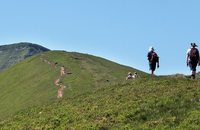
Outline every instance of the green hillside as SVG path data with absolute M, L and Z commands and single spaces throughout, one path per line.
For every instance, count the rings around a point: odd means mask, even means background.
M 124 83 L 101 88 L 93 92 L 88 92 L 78 96 L 60 101 L 58 101 L 50 105 L 45 105 L 41 107 L 35 107 L 21 111 L 15 116 L 1 122 L 0 123 L 0 127 L 3 129 L 53 129 L 80 130 L 84 129 L 97 130 L 106 130 L 110 129 L 117 130 L 162 130 L 166 129 L 173 130 L 200 130 L 200 83 L 199 78 L 195 80 L 192 80 L 181 77 L 148 77 L 146 78 L 140 78 Z
M 20 42 L 22 43 L 17 43 L 13 44 L 5 45 L 0 46 L 0 71 L 4 70 L 17 63 L 18 63 L 23 60 L 27 58 L 36 54 L 48 51 L 50 50 L 46 48 L 39 45 L 25 42 Z
M 57 88 L 54 84 L 54 82 L 59 76 L 60 66 L 65 65 L 67 72 L 71 72 L 72 74 L 67 75 L 62 79 L 63 83 L 67 86 L 64 93 L 64 99 L 73 98 L 77 97 L 82 94 L 89 92 L 97 91 L 99 89 L 112 85 L 124 82 L 125 77 L 128 71 L 137 71 L 140 76 L 144 77 L 146 74 L 137 70 L 124 66 L 115 63 L 101 58 L 85 54 L 64 52 L 58 51 L 51 51 L 31 57 L 13 66 L 5 71 L 0 73 L 0 101 L 0 114 L 1 120 L 12 115 L 21 110 L 29 108 L 33 106 L 40 106 L 52 103 L 57 101 Z M 57 62 L 56 69 L 53 65 Z

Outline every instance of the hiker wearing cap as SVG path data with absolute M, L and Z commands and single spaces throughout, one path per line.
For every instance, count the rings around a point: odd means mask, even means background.
M 191 43 L 191 49 L 190 47 L 187 51 L 187 56 L 186 60 L 187 66 L 189 66 L 192 72 L 191 77 L 193 79 L 195 79 L 196 71 L 197 64 L 200 65 L 200 61 L 199 52 L 197 48 L 195 47 L 198 47 L 195 43 Z
M 131 72 L 128 72 L 128 74 L 126 78 L 126 80 L 131 79 L 133 79 L 133 76 Z
M 151 75 L 154 75 L 154 72 L 156 68 L 156 64 L 157 64 L 157 68 L 159 68 L 159 58 L 153 47 L 150 47 L 149 50 L 148 55 L 147 53 L 147 57 L 149 62 L 149 70 L 151 71 Z
M 134 72 L 133 77 L 134 78 L 138 78 L 138 76 L 137 72 Z

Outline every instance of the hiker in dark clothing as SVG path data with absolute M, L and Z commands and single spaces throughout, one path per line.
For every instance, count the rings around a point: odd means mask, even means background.
M 195 79 L 196 71 L 197 64 L 200 65 L 200 61 L 199 52 L 197 48 L 195 47 L 198 47 L 195 43 L 191 43 L 191 49 L 190 47 L 187 51 L 187 56 L 186 60 L 187 66 L 189 66 L 192 72 L 191 77 L 193 79 Z
M 156 64 L 157 64 L 157 68 L 159 68 L 159 58 L 156 52 L 155 52 L 153 47 L 151 47 L 150 46 L 149 51 L 147 55 L 147 56 L 149 63 L 149 70 L 151 71 L 151 75 L 154 75 L 154 72 L 156 68 Z

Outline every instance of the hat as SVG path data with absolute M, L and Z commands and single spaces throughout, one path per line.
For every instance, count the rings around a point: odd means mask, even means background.
M 194 47 L 199 47 L 195 44 L 197 43 L 191 43 L 191 46 Z
M 149 48 L 149 52 L 152 51 L 154 51 L 154 47 L 150 46 Z

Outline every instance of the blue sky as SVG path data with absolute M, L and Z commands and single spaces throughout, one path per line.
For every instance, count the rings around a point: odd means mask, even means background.
M 0 45 L 22 42 L 29 42 L 36 43 L 54 50 L 60 50 L 73 51 L 90 54 L 102 57 L 116 62 L 122 64 L 148 72 L 148 64 L 146 56 L 148 51 L 149 46 L 153 46 L 159 55 L 160 57 L 160 68 L 155 73 L 160 75 L 180 73 L 189 74 L 190 70 L 186 66 L 185 59 L 186 55 L 186 51 L 190 46 L 190 42 L 195 42 L 200 46 L 200 19 L 199 15 L 200 9 L 200 0 L 168 0 L 164 1 L 158 0 L 79 0 L 0 0 Z

